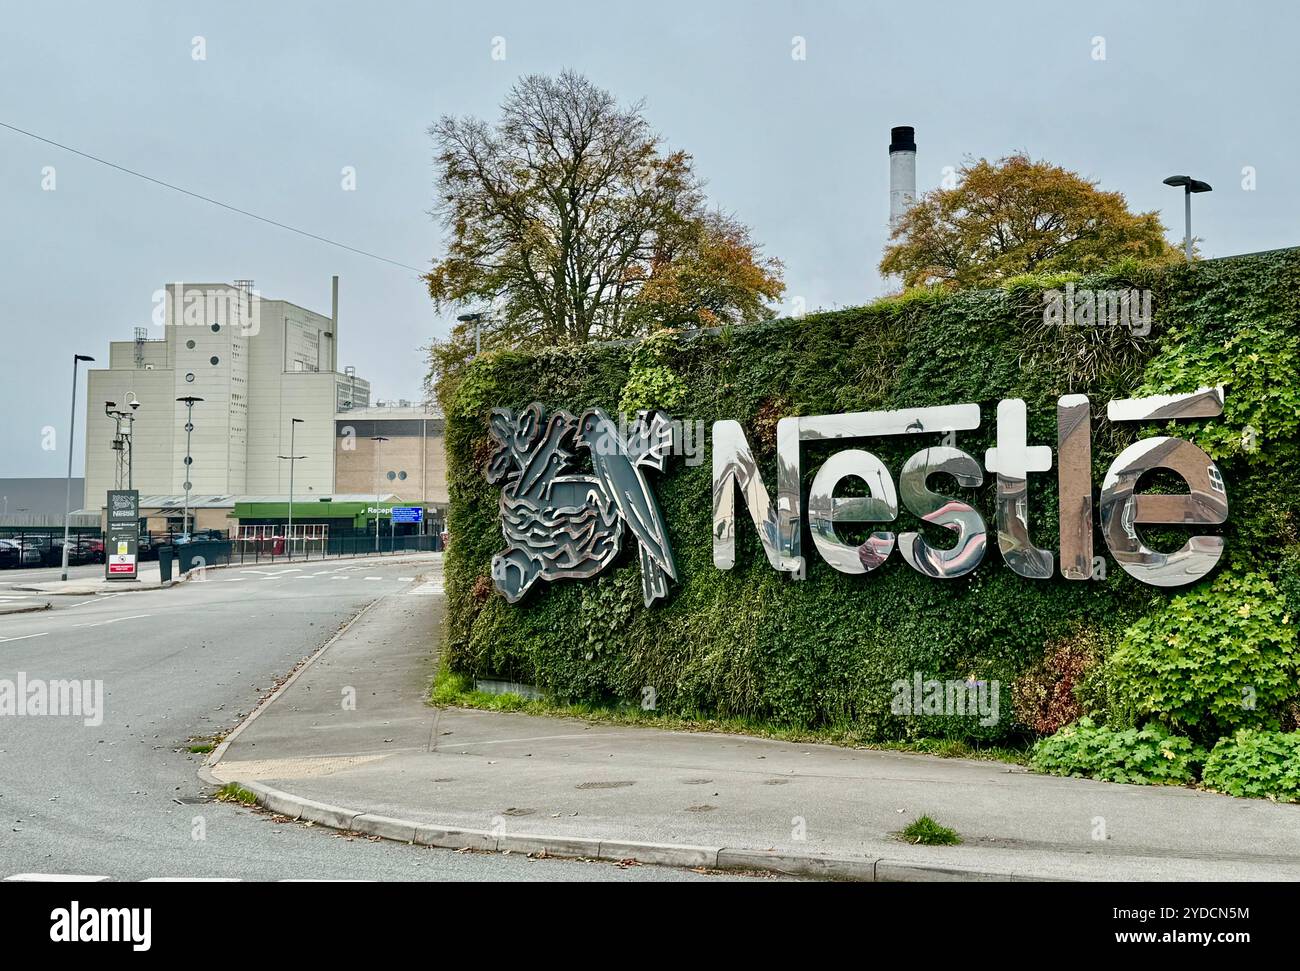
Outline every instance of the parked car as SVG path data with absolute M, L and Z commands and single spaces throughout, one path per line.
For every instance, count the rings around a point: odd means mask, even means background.
M 100 563 L 104 562 L 105 555 L 104 540 L 99 538 L 87 538 L 80 541 L 86 549 L 89 557 L 89 562 Z
M 15 568 L 21 565 L 21 549 L 17 543 L 6 539 L 0 539 L 0 569 Z
M 98 557 L 89 544 L 89 541 L 74 537 L 68 541 L 68 565 L 80 565 L 98 562 Z M 60 536 L 51 541 L 47 561 L 51 565 L 62 565 L 64 541 Z M 98 553 L 102 554 L 102 542 Z
M 19 566 L 26 567 L 40 566 L 44 564 L 48 549 L 40 544 L 39 538 L 33 537 L 22 537 L 8 540 L 19 550 Z

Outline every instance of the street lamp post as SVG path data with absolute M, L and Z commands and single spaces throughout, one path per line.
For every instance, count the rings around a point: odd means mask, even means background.
M 1180 186 L 1184 188 L 1185 204 L 1185 237 L 1184 246 L 1186 260 L 1190 263 L 1193 258 L 1193 239 L 1191 227 L 1191 194 L 1212 191 L 1212 187 L 1207 183 L 1182 174 L 1164 178 L 1163 183 L 1170 186 Z
M 64 533 L 62 551 L 61 581 L 67 581 L 68 575 L 70 528 L 71 487 L 73 460 L 73 447 L 75 436 L 76 394 L 78 370 L 80 361 L 93 362 L 95 358 L 85 355 L 74 354 L 74 378 L 72 388 L 72 398 L 69 434 L 68 471 L 66 480 Z
M 480 354 L 481 346 L 481 323 L 485 315 L 483 312 L 473 312 L 460 315 L 456 318 L 460 322 L 473 322 L 475 329 L 475 354 L 476 358 Z
M 291 418 L 291 447 L 289 456 L 279 455 L 278 459 L 290 461 L 289 499 L 288 510 L 288 522 L 286 534 L 286 541 L 289 558 L 292 559 L 292 536 L 294 489 L 294 464 L 296 460 L 306 458 L 295 454 L 295 439 L 296 425 L 305 421 L 297 418 Z
M 375 442 L 375 474 L 376 492 L 375 535 L 375 551 L 379 552 L 380 523 L 379 525 L 381 503 L 380 486 L 380 454 L 381 444 L 390 439 L 384 436 L 378 435 L 372 437 L 372 441 Z
M 189 522 L 189 509 L 190 491 L 192 487 L 191 472 L 192 468 L 191 437 L 193 429 L 192 414 L 193 405 L 204 401 L 202 397 L 190 396 L 185 396 L 175 399 L 180 403 L 186 404 L 187 410 L 187 421 L 185 427 L 186 435 L 185 480 L 183 484 L 185 495 L 183 522 L 182 542 L 188 543 L 190 539 Z

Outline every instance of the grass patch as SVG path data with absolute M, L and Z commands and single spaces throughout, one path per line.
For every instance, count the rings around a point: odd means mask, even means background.
M 925 754 L 943 758 L 962 758 L 1028 765 L 1030 747 L 980 746 L 957 740 L 928 738 L 893 742 L 870 741 L 852 724 L 835 725 L 812 728 L 787 727 L 745 718 L 721 718 L 705 715 L 675 715 L 641 708 L 637 705 L 603 706 L 586 703 L 566 703 L 549 699 L 530 700 L 514 693 L 494 694 L 473 689 L 473 679 L 442 666 L 436 673 L 430 695 L 432 705 L 504 712 L 517 712 L 541 716 L 574 718 L 601 724 L 622 724 L 658 728 L 663 730 L 747 735 L 797 743 L 833 744 L 843 747 Z
M 915 845 L 958 845 L 963 841 L 958 833 L 953 829 L 940 825 L 927 815 L 923 815 L 911 823 L 897 835 L 900 839 Z
M 188 746 L 187 751 L 191 754 L 210 754 L 216 746 L 212 743 L 200 743 L 198 744 L 192 744 Z
M 221 787 L 216 794 L 216 799 L 225 802 L 232 802 L 247 806 L 255 805 L 257 801 L 255 794 L 237 783 L 231 782 Z

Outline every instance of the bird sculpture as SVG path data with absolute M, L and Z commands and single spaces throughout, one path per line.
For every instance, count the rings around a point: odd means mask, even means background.
M 503 484 L 500 503 L 502 530 L 509 547 L 492 558 L 493 583 L 511 604 L 520 600 L 538 579 L 585 578 L 597 575 L 618 556 L 625 524 L 638 540 L 643 598 L 647 606 L 667 594 L 668 582 L 677 576 L 664 522 L 642 468 L 662 469 L 673 442 L 672 424 L 661 414 L 641 412 L 625 438 L 604 411 L 593 408 L 576 421 L 568 412 L 556 411 L 547 419 L 540 404 L 534 403 L 516 417 L 508 408 L 493 410 L 489 431 L 497 446 L 486 472 L 490 482 Z M 594 475 L 565 474 L 575 460 L 571 445 L 590 450 Z

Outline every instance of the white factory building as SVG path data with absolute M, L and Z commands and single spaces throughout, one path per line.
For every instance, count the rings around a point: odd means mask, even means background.
M 300 495 L 334 491 L 335 414 L 370 405 L 370 383 L 338 368 L 337 276 L 329 316 L 283 301 L 259 296 L 248 281 L 212 284 L 179 283 L 166 286 L 155 309 L 153 330 L 136 327 L 135 339 L 111 342 L 107 368 L 89 370 L 86 410 L 85 506 L 100 509 L 108 489 L 127 488 L 125 453 L 113 445 L 120 427 L 131 435 L 131 487 L 143 494 L 178 495 L 190 480 L 192 493 L 213 495 L 288 494 L 290 463 L 279 456 L 306 456 L 294 464 L 295 491 Z M 204 400 L 193 405 L 192 466 L 186 468 L 186 406 L 176 400 L 189 395 Z M 129 418 L 107 417 L 106 401 Z M 294 431 L 291 454 L 291 422 L 301 418 Z

